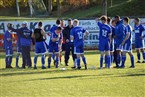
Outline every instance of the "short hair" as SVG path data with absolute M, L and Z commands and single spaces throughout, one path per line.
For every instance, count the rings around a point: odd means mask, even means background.
M 140 22 L 140 18 L 136 18 L 134 19 L 138 22 Z
M 42 22 L 40 22 L 39 21 L 38 26 L 42 26 Z
M 117 14 L 114 18 L 120 19 L 120 16 L 118 15 Z
M 106 21 L 107 21 L 107 16 L 103 16 L 99 19 Z
M 60 25 L 61 24 L 61 20 L 59 19 L 57 19 L 56 22 L 57 25 Z
M 108 24 L 109 22 L 110 24 L 111 19 L 109 16 L 107 19 Z
M 128 17 L 124 17 L 126 18 L 122 19 L 128 23 L 130 22 L 130 19 Z
M 57 30 L 62 30 L 62 28 L 61 27 L 57 27 Z
M 79 24 L 79 20 L 78 19 L 74 19 L 74 23 L 75 21 L 78 25 Z
M 72 21 L 71 17 L 70 19 L 69 17 L 68 21 Z
M 110 22 L 113 23 L 117 21 L 113 20 Z

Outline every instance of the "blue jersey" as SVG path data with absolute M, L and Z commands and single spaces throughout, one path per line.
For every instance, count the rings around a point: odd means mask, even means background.
M 103 41 L 101 42 L 105 41 L 109 41 L 109 35 L 112 33 L 111 28 L 108 24 L 103 24 L 99 22 L 98 21 L 98 25 L 100 29 L 99 36 L 99 41 Z
M 50 30 L 50 33 L 55 32 L 55 30 L 56 30 L 58 26 L 57 25 L 53 25 Z
M 113 44 L 117 42 L 116 41 L 114 38 L 115 34 L 115 27 L 113 26 L 111 26 L 112 32 L 112 38 Z
M 74 38 L 74 46 L 77 46 L 85 44 L 84 43 L 84 33 L 87 31 L 83 28 L 78 26 L 76 26 L 71 30 L 70 35 L 71 36 L 75 37 Z
M 11 40 L 9 41 L 8 39 L 12 39 L 12 34 L 7 30 L 4 34 L 4 49 L 11 48 L 12 48 L 12 41 Z
M 20 38 L 20 36 L 19 32 L 16 32 L 17 36 L 17 47 L 21 47 Z
M 50 38 L 49 47 L 54 46 L 52 47 L 57 46 L 60 44 L 60 40 L 62 39 L 62 34 L 60 32 L 60 37 L 57 41 L 53 42 L 52 39 L 53 38 L 58 38 L 59 36 L 56 32 L 57 31 L 52 32 Z
M 18 29 L 12 29 L 12 31 L 17 32 L 18 36 L 19 34 L 20 42 L 21 46 L 30 46 L 31 44 L 31 39 L 32 41 L 31 34 L 32 36 L 32 31 L 31 31 L 26 27 Z
M 140 37 L 143 36 L 143 31 L 145 31 L 145 27 L 144 26 L 140 24 L 141 25 L 136 26 L 135 24 L 134 28 L 135 34 L 135 39 L 136 41 L 140 41 L 141 40 Z
M 129 38 L 127 39 L 126 43 L 132 43 L 132 27 L 130 25 L 126 25 L 128 26 L 125 26 L 125 32 L 124 30 L 125 36 L 125 38 L 127 34 L 130 34 Z
M 125 28 L 123 24 L 123 20 L 122 20 L 116 24 L 115 30 L 116 42 L 118 43 L 122 43 L 123 40 L 125 35 L 124 36 L 124 32 Z

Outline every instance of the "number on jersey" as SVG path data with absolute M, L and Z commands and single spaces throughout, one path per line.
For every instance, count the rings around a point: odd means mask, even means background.
M 78 34 L 78 38 L 81 39 L 83 39 L 83 33 L 81 32 L 76 33 Z

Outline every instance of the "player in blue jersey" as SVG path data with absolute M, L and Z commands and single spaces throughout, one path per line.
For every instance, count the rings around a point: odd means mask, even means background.
M 74 27 L 71 31 L 70 36 L 71 41 L 74 41 L 74 54 L 76 54 L 77 58 L 77 69 L 80 70 L 81 68 L 80 61 L 80 57 L 82 57 L 82 60 L 85 66 L 85 69 L 87 69 L 87 64 L 86 59 L 84 55 L 84 37 L 87 36 L 88 36 L 89 32 L 87 31 L 83 28 L 79 26 L 79 22 L 76 18 L 73 23 Z
M 61 20 L 59 19 L 56 20 L 56 25 L 53 25 L 50 30 L 49 32 L 50 36 L 53 32 L 56 32 L 54 31 L 58 28 L 56 27 L 61 27 Z M 54 66 L 56 63 L 56 59 L 55 54 L 52 54 L 52 57 L 54 61 Z M 48 48 L 49 48 L 49 47 L 48 46 Z
M 131 63 L 131 64 L 130 68 L 134 68 L 135 67 L 134 64 L 134 57 L 132 53 L 132 28 L 129 24 L 129 20 L 130 21 L 128 17 L 125 17 L 123 20 L 123 24 L 125 25 L 125 29 L 124 34 L 125 34 L 123 40 L 123 41 L 121 45 L 123 46 L 122 58 L 122 62 L 120 67 L 123 68 L 125 67 L 126 55 L 126 53 L 128 53 L 130 57 Z
M 116 62 L 117 60 L 116 64 L 116 68 L 118 68 L 121 64 L 120 65 L 121 61 L 121 52 L 123 48 L 121 44 L 123 41 L 124 32 L 125 26 L 124 28 L 123 22 L 120 18 L 120 16 L 115 16 L 116 25 L 115 29 L 115 33 L 116 47 L 117 58 Z
M 34 31 L 34 33 L 32 33 L 32 36 L 35 40 L 36 41 L 35 46 L 35 50 L 34 65 L 34 69 L 37 69 L 37 65 L 36 67 L 38 55 L 41 55 L 41 57 L 42 69 L 46 69 L 45 64 L 45 58 L 46 48 L 47 50 L 46 46 L 45 42 L 44 42 L 46 38 L 46 36 L 44 30 L 42 28 L 42 22 L 39 22 L 38 25 L 38 29 L 37 27 Z
M 11 28 L 12 31 L 17 32 L 18 35 L 19 33 L 20 38 L 20 42 L 22 50 L 22 61 L 23 61 L 22 65 L 22 69 L 24 69 L 27 64 L 28 68 L 31 68 L 32 66 L 32 64 L 30 54 L 30 50 L 32 41 L 31 34 L 32 36 L 32 31 L 28 29 L 28 23 L 29 22 L 25 21 L 22 23 L 22 27 L 19 29 L 17 29 Z
M 6 54 L 5 63 L 6 61 L 6 68 L 12 68 L 11 64 L 12 62 L 13 53 L 13 49 L 12 42 L 14 39 L 12 35 L 12 32 L 10 28 L 11 28 L 12 24 L 8 23 L 7 26 L 8 30 L 4 33 L 4 47 Z
M 138 60 L 137 63 L 141 63 L 140 60 L 141 60 L 140 55 L 140 50 L 142 52 L 143 60 L 142 64 L 143 63 L 145 63 L 145 50 L 144 52 L 145 45 L 144 47 L 145 34 L 143 36 L 143 31 L 145 31 L 145 26 L 144 26 L 140 23 L 140 19 L 139 18 L 135 18 L 134 21 L 135 27 L 134 25 L 135 39 L 135 47 L 137 52 L 137 56 Z
M 61 35 L 62 31 L 62 28 L 61 27 L 57 27 L 57 29 L 53 32 L 51 33 L 49 45 L 49 51 L 48 64 L 48 68 L 50 68 L 51 60 L 52 55 L 55 54 L 56 58 L 55 60 L 56 62 L 55 66 L 57 67 L 55 68 L 58 68 L 59 60 L 59 53 L 60 47 L 59 47 L 62 43 L 61 44 L 62 40 L 62 33 Z
M 116 42 L 114 38 L 115 36 L 115 28 L 116 24 L 115 20 L 112 20 L 111 23 L 112 35 L 110 47 L 110 51 L 111 59 L 111 63 L 113 63 L 114 59 L 114 46 L 115 42 Z
M 101 68 L 102 70 L 104 57 L 105 53 L 107 57 L 106 58 L 106 64 L 107 68 L 110 68 L 111 64 L 110 49 L 110 45 L 111 37 L 112 33 L 111 28 L 107 23 L 107 16 L 101 16 L 100 20 L 102 21 L 100 23 L 97 18 L 96 20 L 98 25 L 100 29 L 99 36 L 99 49 L 101 53 L 100 58 L 100 70 Z

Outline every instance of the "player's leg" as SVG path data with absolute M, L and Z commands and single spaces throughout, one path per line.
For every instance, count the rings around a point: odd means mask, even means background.
M 106 51 L 106 55 L 105 53 L 106 59 L 106 61 L 107 65 L 106 63 L 107 68 L 111 68 L 111 60 L 110 51 Z
M 59 53 L 55 53 L 56 59 L 56 68 L 58 68 L 59 64 Z
M 140 56 L 140 49 L 138 49 L 140 48 L 136 49 L 137 55 L 138 60 L 137 63 L 141 63 L 140 60 L 141 59 Z
M 12 67 L 11 65 L 13 56 L 13 49 L 11 47 L 10 51 L 9 62 L 9 66 Z
M 30 52 L 31 47 L 30 46 L 26 46 L 26 51 L 28 51 L 24 54 L 26 54 L 26 58 L 27 62 L 26 60 L 28 67 L 28 68 L 32 68 L 32 63 L 31 59 Z
M 40 47 L 41 58 L 42 68 L 42 69 L 46 69 L 45 64 L 45 55 L 47 51 L 47 48 L 45 42 L 40 42 L 41 49 Z
M 130 56 L 131 64 L 130 68 L 135 68 L 134 60 L 134 56 L 133 56 L 132 52 L 128 52 L 129 56 Z
M 145 63 L 145 52 L 143 48 L 141 50 L 143 58 L 142 64 L 143 63 Z
M 48 68 L 50 68 L 51 60 L 51 58 L 53 54 L 53 48 L 55 47 L 50 47 L 49 45 L 49 48 L 48 52 L 49 50 L 48 61 Z
M 34 59 L 34 69 L 37 69 L 37 64 L 38 54 L 35 54 Z M 35 51 L 35 53 L 36 53 L 36 52 Z
M 74 50 L 74 54 L 76 54 L 77 58 L 77 69 L 80 70 L 81 69 L 80 60 L 81 55 L 80 54 L 80 49 L 77 45 L 77 48 L 75 45 Z
M 104 68 L 103 67 L 104 54 L 104 51 L 101 51 L 100 54 L 100 69 Z
M 76 68 L 77 64 L 77 58 L 75 53 L 74 55 L 74 45 L 72 43 L 70 50 L 72 54 L 72 57 L 74 65 L 74 66 L 70 68 Z
M 45 64 L 45 54 L 42 54 L 41 58 L 42 68 L 42 69 L 46 69 Z
M 16 68 L 19 68 L 19 64 L 18 66 L 20 56 L 21 54 L 21 47 L 17 47 L 17 51 L 16 60 Z
M 125 67 L 126 55 L 126 51 L 123 51 L 122 54 L 122 62 L 120 68 L 124 68 Z
M 83 63 L 84 63 L 85 69 L 87 69 L 87 65 L 86 58 L 84 55 L 84 45 L 83 45 L 81 46 L 80 47 L 80 51 Z
M 26 65 L 26 58 L 27 60 L 26 56 L 27 58 L 26 53 L 28 51 L 24 50 L 27 48 L 24 46 L 22 46 L 22 69 L 24 69 Z
M 10 65 L 10 55 L 11 57 L 10 49 L 8 47 L 6 50 L 6 51 L 5 64 L 6 62 L 6 68 L 12 68 Z
M 65 65 L 68 66 L 68 62 L 70 53 L 70 46 L 68 42 L 65 46 Z
M 122 46 L 120 45 L 118 45 L 116 51 L 117 49 L 117 66 L 119 67 L 121 63 L 122 55 L 121 57 Z

